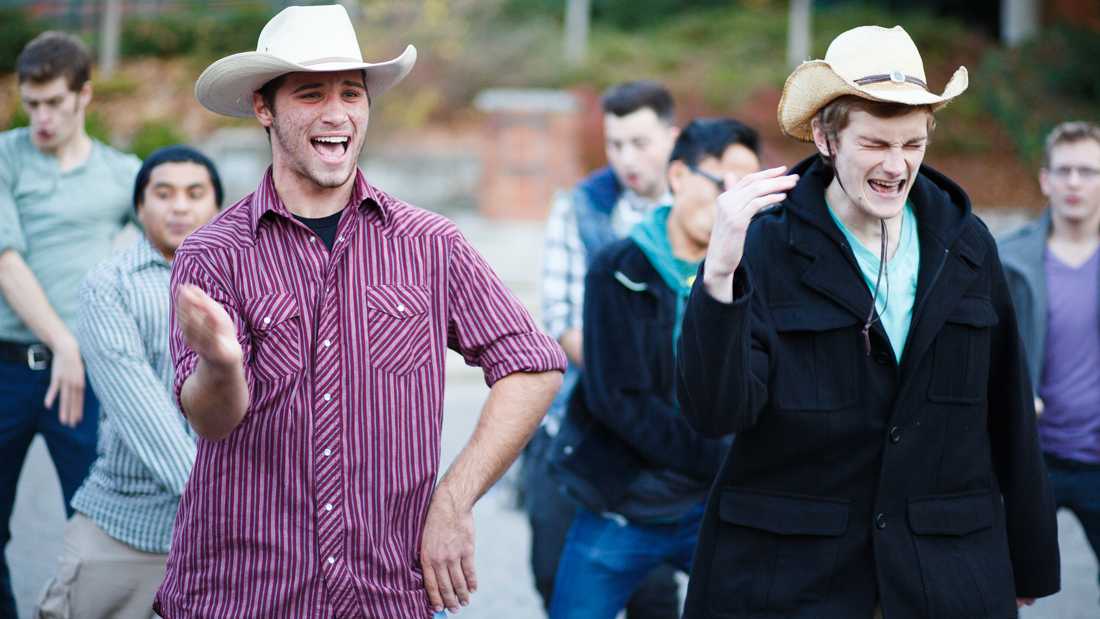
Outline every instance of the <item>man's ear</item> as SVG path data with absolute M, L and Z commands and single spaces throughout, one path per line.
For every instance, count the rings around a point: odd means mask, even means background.
M 679 160 L 675 160 L 670 163 L 667 169 L 666 173 L 668 185 L 670 190 L 674 195 L 679 193 L 686 176 L 692 173 L 685 164 Z
M 254 114 L 261 124 L 266 128 L 270 128 L 273 123 L 274 117 L 274 112 L 267 105 L 262 95 L 258 91 L 252 93 L 252 105 Z
M 817 118 L 813 118 L 811 122 L 812 133 L 814 142 L 820 154 L 830 160 L 832 159 L 832 154 L 829 144 Z
M 77 92 L 77 97 L 81 108 L 86 108 L 91 102 L 93 94 L 93 89 L 92 82 L 88 79 Z

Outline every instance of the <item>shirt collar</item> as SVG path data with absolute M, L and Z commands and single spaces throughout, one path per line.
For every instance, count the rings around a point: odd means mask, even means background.
M 278 195 L 273 180 L 273 167 L 269 166 L 257 189 L 251 196 L 250 211 L 251 231 L 255 234 L 262 219 L 269 212 L 288 219 L 294 218 Z M 356 204 L 361 213 L 368 212 L 373 206 L 385 224 L 389 222 L 389 201 L 388 196 L 366 181 L 363 171 L 357 167 L 349 205 Z
M 170 263 L 149 241 L 143 234 L 131 248 L 128 253 L 128 259 L 126 265 L 128 272 L 136 272 L 148 266 L 163 266 L 171 269 Z

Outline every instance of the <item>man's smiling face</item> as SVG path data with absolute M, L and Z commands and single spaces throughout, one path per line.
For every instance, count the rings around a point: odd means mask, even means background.
M 351 181 L 364 143 L 369 119 L 370 106 L 362 70 L 351 70 L 340 72 L 302 72 L 288 74 L 275 93 L 273 109 L 268 108 L 257 93 L 257 117 L 264 126 L 270 128 L 273 160 L 276 175 L 289 173 L 320 188 L 337 188 Z

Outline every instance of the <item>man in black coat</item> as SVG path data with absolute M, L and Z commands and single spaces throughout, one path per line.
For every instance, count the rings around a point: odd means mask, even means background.
M 922 164 L 935 111 L 967 88 L 967 71 L 960 67 L 940 96 L 928 91 L 919 51 L 904 30 L 862 26 L 837 36 L 823 60 L 804 63 L 788 78 L 779 107 L 780 126 L 786 135 L 815 143 L 821 157 L 803 161 L 786 176 L 782 167 L 744 177 L 720 197 L 709 250 L 685 313 L 678 370 L 678 393 L 682 412 L 698 431 L 715 437 L 733 431 L 738 435 L 709 498 L 684 611 L 688 618 L 983 619 L 1015 617 L 1017 607 L 1058 591 L 1060 578 L 1055 511 L 1037 441 L 1031 385 L 1005 279 L 993 239 L 971 210 L 966 193 L 948 178 Z

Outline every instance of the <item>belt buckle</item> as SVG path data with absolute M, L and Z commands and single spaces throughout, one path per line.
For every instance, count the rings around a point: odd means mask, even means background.
M 49 361 L 48 357 L 49 351 L 44 345 L 38 344 L 32 344 L 27 347 L 27 363 L 30 370 L 39 371 L 47 369 Z

